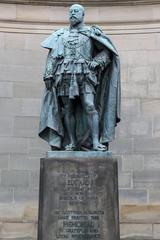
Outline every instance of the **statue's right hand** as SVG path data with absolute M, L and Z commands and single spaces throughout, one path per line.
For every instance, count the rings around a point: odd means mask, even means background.
M 47 90 L 51 90 L 52 89 L 53 81 L 52 79 L 45 79 L 44 82 L 45 80 L 45 85 L 47 89 Z

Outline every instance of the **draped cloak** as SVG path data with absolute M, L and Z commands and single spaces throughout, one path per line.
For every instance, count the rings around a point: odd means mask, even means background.
M 103 71 L 99 72 L 98 77 L 98 84 L 95 89 L 96 92 L 95 97 L 95 105 L 99 115 L 100 135 L 100 143 L 106 144 L 110 142 L 114 139 L 115 135 L 115 128 L 117 124 L 120 120 L 120 105 L 121 101 L 120 88 L 120 63 L 118 54 L 116 49 L 111 41 L 100 29 L 95 26 L 91 27 L 86 27 L 86 26 L 78 32 L 87 36 L 94 41 L 96 41 L 104 47 L 102 48 L 109 50 L 111 58 L 111 62 L 107 65 Z M 68 137 L 64 125 L 63 116 L 63 112 L 61 108 L 60 102 L 57 96 L 56 92 L 56 88 L 53 84 L 52 90 L 45 89 L 44 92 L 40 117 L 39 132 L 40 137 L 48 142 L 50 146 L 56 147 L 63 150 L 65 144 L 68 142 Z M 48 77 L 54 79 L 54 72 L 61 56 L 63 56 L 63 46 L 61 40 L 61 36 L 69 29 L 65 28 L 59 30 L 55 32 L 46 39 L 41 45 L 45 48 L 49 49 L 49 53 L 46 68 L 49 67 L 49 73 L 46 69 L 44 78 Z M 88 148 L 91 146 L 91 137 L 86 114 L 82 108 L 81 104 L 78 104 L 75 110 L 76 126 L 76 130 L 77 144 L 82 145 Z

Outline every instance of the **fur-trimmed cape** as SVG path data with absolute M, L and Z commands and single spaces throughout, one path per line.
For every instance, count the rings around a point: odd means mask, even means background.
M 99 27 L 95 26 L 89 27 L 85 26 L 79 30 L 79 33 L 83 34 L 102 45 L 105 50 L 105 48 L 110 51 L 111 60 L 110 64 L 99 74 L 98 81 L 99 83 L 96 88 L 95 102 L 96 108 L 99 114 L 100 122 L 100 143 L 106 144 L 114 139 L 115 133 L 115 127 L 120 120 L 120 98 L 121 100 L 120 91 L 120 63 L 118 54 L 113 44 L 109 38 L 103 33 Z M 42 103 L 41 116 L 40 114 L 39 136 L 48 142 L 50 146 L 56 147 L 63 150 L 64 144 L 64 140 L 67 144 L 68 141 L 64 127 L 63 120 L 63 115 L 61 111 L 60 103 L 56 94 L 56 89 L 53 85 L 52 91 L 45 89 Z M 68 28 L 58 30 L 51 35 L 42 43 L 42 47 L 49 49 L 49 53 L 47 61 L 45 74 L 45 78 L 54 78 L 54 70 L 58 62 L 58 57 L 62 57 L 63 51 L 63 46 L 61 41 L 61 37 L 65 32 L 69 30 Z M 76 134 L 79 145 L 82 145 L 88 148 L 90 145 L 90 132 L 88 126 L 86 113 L 85 113 L 80 104 L 77 107 L 75 115 L 76 115 Z

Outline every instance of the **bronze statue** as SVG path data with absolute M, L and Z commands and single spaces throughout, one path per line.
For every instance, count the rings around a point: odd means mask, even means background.
M 56 31 L 42 43 L 42 47 L 49 49 L 44 77 L 45 89 L 40 119 L 40 123 L 39 136 L 48 142 L 53 150 L 87 150 L 106 151 L 108 148 L 108 143 L 113 140 L 115 133 L 115 126 L 120 120 L 120 66 L 118 54 L 110 39 L 106 36 L 98 26 L 93 26 L 89 27 L 84 24 L 84 17 L 85 11 L 83 5 L 75 4 L 69 8 L 69 14 L 70 26 Z

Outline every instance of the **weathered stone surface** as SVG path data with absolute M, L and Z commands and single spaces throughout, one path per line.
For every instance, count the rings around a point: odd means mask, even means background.
M 152 188 L 154 189 L 149 189 L 148 193 L 149 191 L 149 200 L 150 204 L 159 204 L 160 202 L 160 189 L 158 188 Z
M 0 19 L 4 19 L 2 20 L 7 19 L 7 20 L 10 19 L 16 19 L 16 5 L 11 4 L 13 5 L 5 4 L 0 4 L 0 13 L 1 11 Z
M 0 188 L 0 202 L 3 203 L 8 203 L 13 201 L 13 188 L 1 187 Z
M 15 117 L 14 119 L 14 123 L 13 130 L 14 136 L 27 137 L 37 137 L 37 131 L 39 123 L 38 122 L 38 117 Z
M 22 138 L 10 137 L 0 137 L 0 153 L 11 153 L 9 152 L 16 153 L 27 153 L 28 151 L 28 142 L 26 138 Z
M 0 230 L 0 239 L 2 238 L 7 239 L 18 238 L 16 239 L 22 238 L 26 238 L 33 237 L 34 235 L 34 227 L 33 223 L 3 223 Z
M 30 187 L 34 188 L 35 189 L 39 189 L 39 171 L 31 171 L 30 174 Z
M 9 82 L 5 83 L 6 82 L 0 82 L 0 97 L 7 97 L 5 98 L 13 97 L 13 83 L 7 83 Z
M 154 67 L 150 66 L 144 67 L 146 66 L 141 66 L 133 67 L 134 66 L 130 67 L 128 71 L 129 71 L 129 78 L 131 82 L 134 82 L 138 84 L 143 84 L 141 83 L 146 84 L 148 82 L 152 82 L 156 81 L 156 77 L 154 69 Z M 137 86 L 138 88 L 138 85 Z
M 158 138 L 147 137 L 149 138 L 135 138 L 133 143 L 134 147 L 134 151 L 140 153 L 140 152 L 143 153 L 141 152 L 157 153 L 159 152 L 160 142 L 160 138 L 156 137 Z
M 24 51 L 17 49 L 0 49 L 1 58 L 0 59 L 0 64 L 2 64 L 7 65 L 9 61 L 11 65 L 24 66 L 24 65 L 31 66 L 35 65 L 33 66 L 39 67 L 43 65 L 44 63 L 44 59 L 46 55 L 45 53 L 37 50 L 38 51 L 34 51 L 28 50 Z M 23 76 L 22 74 L 21 78 Z
M 122 99 L 122 114 L 125 118 L 129 116 L 136 116 L 134 115 L 138 116 L 140 113 L 140 101 L 139 99 L 135 99 L 126 98 Z
M 160 170 L 160 155 L 159 153 L 157 154 L 148 154 L 144 156 L 144 169 L 149 171 L 152 170 Z
M 28 154 L 22 154 L 12 153 L 10 157 L 9 163 L 8 164 L 8 168 L 11 170 L 39 170 L 40 164 L 40 159 L 37 157 L 30 157 L 30 155 Z
M 43 80 L 40 84 L 31 82 L 32 81 L 28 82 L 30 81 L 26 82 L 15 82 L 13 85 L 13 96 L 16 98 L 41 98 L 42 92 L 42 86 L 44 83 L 43 84 Z
M 125 171 L 131 171 L 131 172 L 136 170 L 139 171 L 143 170 L 144 166 L 144 155 L 140 154 L 125 154 L 127 155 L 123 155 L 122 160 L 122 170 Z
M 25 82 L 25 83 L 29 81 L 34 81 L 35 83 L 39 83 L 40 79 L 42 79 L 43 71 L 43 67 L 41 66 L 39 67 L 33 66 L 19 65 L 18 68 L 18 72 L 17 70 L 17 66 L 15 65 L 11 65 L 11 63 L 8 69 L 8 64 L 5 65 L 4 63 L 2 64 L 0 64 L 0 70 L 1 74 L 0 76 L 0 80 L 4 82 L 10 82 L 10 81 L 14 83 L 15 82 Z M 14 79 L 13 77 L 14 75 Z
M 0 136 L 12 136 L 13 132 L 13 117 L 1 116 L 0 119 Z
M 123 222 L 127 222 L 144 223 L 155 223 L 155 222 L 159 223 L 160 221 L 160 205 L 123 205 L 125 206 L 121 206 L 121 221 Z
M 132 152 L 133 148 L 133 142 L 131 138 L 121 138 L 123 139 L 118 139 L 111 143 L 110 144 L 110 150 L 115 154 L 124 154 L 128 152 L 128 153 Z
M 153 123 L 153 133 L 155 137 L 160 137 L 160 115 L 155 117 L 154 116 Z
M 119 187 L 122 188 L 131 188 L 132 181 L 132 177 L 131 173 L 121 173 L 117 176 L 119 176 L 118 180 L 119 184 Z
M 136 188 L 151 188 L 160 187 L 160 182 L 159 171 L 153 170 L 148 170 L 144 171 L 138 171 L 133 173 L 133 186 Z
M 41 101 L 40 99 L 36 99 L 32 98 L 34 99 L 22 99 L 21 101 L 22 111 L 22 115 L 25 116 L 31 116 L 36 117 L 40 115 L 40 109 Z
M 156 239 L 160 239 L 160 224 L 154 224 L 153 227 L 153 238 Z
M 119 194 L 119 198 L 120 204 L 146 204 L 147 202 L 147 190 L 141 189 L 143 190 L 139 189 L 120 189 Z
M 15 224 L 13 223 L 30 222 L 34 223 L 37 221 L 38 211 L 37 213 L 38 208 L 38 204 L 37 201 L 35 201 L 31 203 L 30 202 L 24 203 L 25 202 L 13 203 L 1 203 L 0 206 L 0 222 L 8 222 Z
M 34 139 L 29 139 L 29 153 L 32 154 L 37 154 L 37 152 L 40 156 L 44 156 L 46 152 L 46 151 L 50 150 L 50 148 L 46 142 L 41 140 L 37 138 L 38 139 L 32 138 Z
M 132 237 L 134 239 L 143 239 L 141 238 L 145 239 L 146 238 L 151 239 L 152 237 L 152 224 L 126 224 L 124 223 L 120 225 L 120 231 L 122 240 L 123 239 L 130 238 Z
M 39 217 L 39 233 L 38 238 L 39 240 L 64 238 L 75 239 L 79 238 L 106 239 L 119 239 L 118 209 L 117 168 L 116 161 L 112 158 L 107 158 L 106 153 L 86 152 L 68 152 L 67 154 L 55 152 L 52 153 L 56 156 L 52 158 L 41 159 L 41 171 L 40 194 Z
M 160 115 L 160 109 L 159 107 L 160 101 L 159 99 L 155 99 L 147 100 L 146 99 L 142 101 L 142 111 L 143 115 L 151 115 L 153 116 Z
M 33 202 L 38 201 L 39 191 L 35 189 L 29 188 L 22 189 L 20 188 L 15 188 L 14 191 L 14 200 L 16 203 L 21 202 Z
M 137 84 L 135 83 L 123 83 L 122 88 L 122 97 L 127 98 L 132 98 L 147 97 L 147 85 L 145 84 L 139 84 L 137 88 Z
M 5 187 L 28 187 L 29 185 L 29 172 L 27 171 L 10 170 L 9 170 L 2 170 L 1 177 L 1 185 Z
M 1 153 L 0 156 L 0 167 L 1 171 L 3 169 L 8 169 L 8 163 L 10 158 L 10 154 L 8 153 L 3 153 L 5 154 Z

